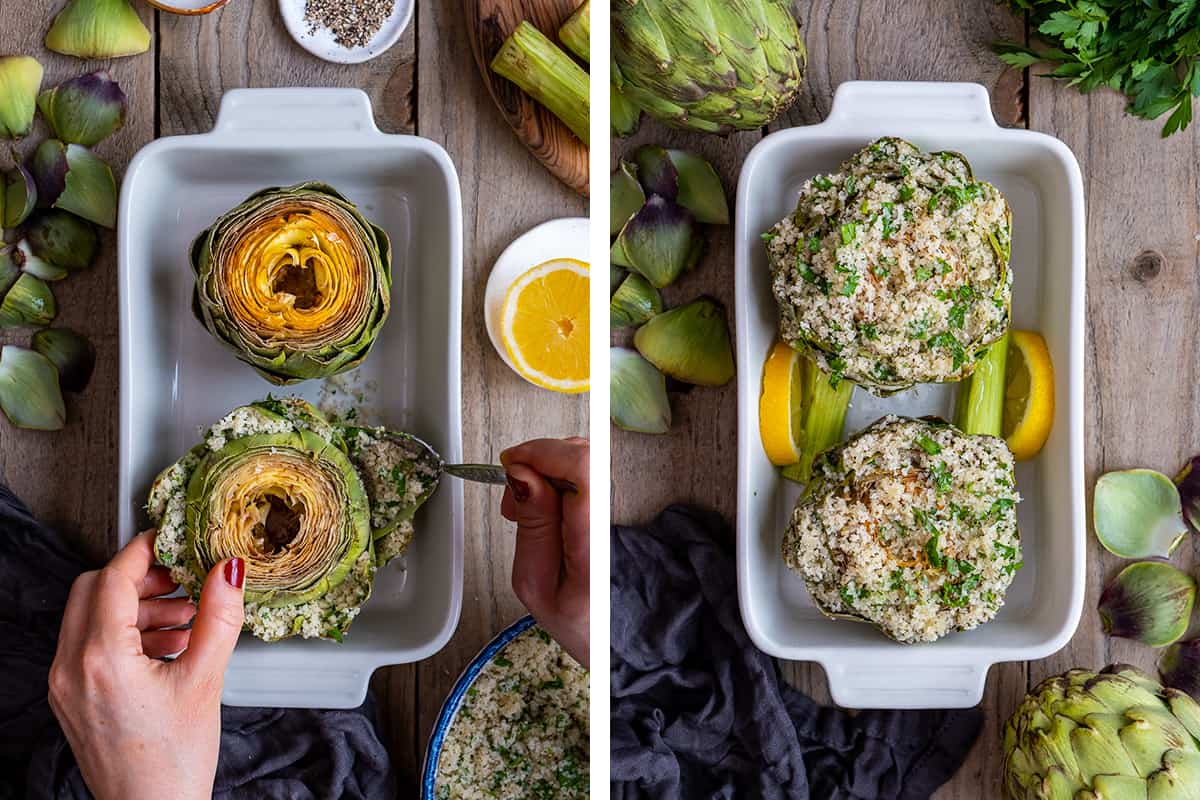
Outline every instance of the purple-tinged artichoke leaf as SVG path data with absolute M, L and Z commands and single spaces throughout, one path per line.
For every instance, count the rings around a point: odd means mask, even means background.
M 1200 454 L 1191 458 L 1175 478 L 1181 501 L 1183 517 L 1192 533 L 1200 533 Z
M 1132 564 L 1125 568 L 1106 584 L 1101 595 L 1098 608 L 1104 632 L 1111 636 L 1132 639 L 1154 647 L 1162 647 L 1177 641 L 1186 633 L 1196 594 L 1196 582 L 1192 577 L 1165 562 L 1149 561 Z
M 24 237 L 18 245 L 22 257 L 24 270 L 46 280 L 59 280 L 71 273 L 86 269 L 93 263 L 98 247 L 98 237 L 94 227 L 88 222 L 68 212 L 52 209 L 36 216 L 25 228 Z
M 30 132 L 35 114 L 35 102 L 43 75 L 43 67 L 31 56 L 0 56 L 0 137 L 11 139 L 22 138 Z
M 680 207 L 657 195 L 651 195 L 643 207 L 627 224 L 618 238 L 617 244 L 622 250 L 627 266 L 643 275 L 658 289 L 673 283 L 686 268 L 693 245 L 694 224 L 690 215 Z
M 675 201 L 679 193 L 679 174 L 666 149 L 657 145 L 644 145 L 637 150 L 634 155 L 637 176 L 647 195 L 658 195 L 670 201 Z
M 91 147 L 121 128 L 125 121 L 127 105 L 126 96 L 107 70 L 99 70 L 67 81 L 38 95 L 37 104 L 55 137 L 65 142 Z
M 110 167 L 90 150 L 83 146 L 50 139 L 39 146 L 30 164 L 37 188 L 39 207 L 63 209 L 111 230 L 115 225 L 117 198 L 116 185 Z
M 68 392 L 81 392 L 87 385 L 93 373 L 96 360 L 96 353 L 93 345 L 86 337 L 72 330 L 64 328 L 48 328 L 35 333 L 32 338 L 32 349 L 44 356 L 57 368 L 61 390 Z
M 0 408 L 15 427 L 36 430 L 59 430 L 65 425 L 66 412 L 56 370 L 49 360 L 34 351 L 12 345 L 5 345 L 0 353 Z
M 3 209 L 3 213 L 0 217 L 0 228 L 15 228 L 26 221 L 36 206 L 38 196 L 37 187 L 32 175 L 23 165 L 19 165 L 5 174 L 0 189 L 3 193 L 3 201 L 0 205 Z
M 1173 644 L 1164 651 L 1158 662 L 1158 669 L 1165 685 L 1183 692 L 1200 702 L 1200 638 Z
M 637 179 L 635 167 L 627 162 L 621 161 L 617 169 L 612 173 L 610 181 L 610 236 L 617 236 L 628 221 L 639 211 L 646 199 L 641 186 Z

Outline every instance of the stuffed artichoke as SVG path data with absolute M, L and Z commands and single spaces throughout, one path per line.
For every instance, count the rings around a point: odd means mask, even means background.
M 812 478 L 794 511 L 782 545 L 784 563 L 803 577 L 814 601 L 827 615 L 875 623 L 884 634 L 900 642 L 933 641 L 950 632 L 973 628 L 995 616 L 1022 558 L 1014 508 L 1019 499 L 1015 489 L 1013 458 L 1001 438 L 970 435 L 939 421 L 886 417 L 844 443 L 821 454 L 814 465 Z
M 390 242 L 386 232 L 363 217 L 356 207 L 330 186 L 312 181 L 289 187 L 264 189 L 223 215 L 193 242 L 190 259 L 196 276 L 192 310 L 208 331 L 271 382 L 280 385 L 329 376 L 354 368 L 366 357 L 389 313 L 391 282 Z
M 220 560 L 238 555 L 245 560 L 245 628 L 267 642 L 295 635 L 341 639 L 371 592 L 375 570 L 403 552 L 413 537 L 413 514 L 435 491 L 442 471 L 442 460 L 420 441 L 404 433 L 334 424 L 303 399 L 272 399 L 237 408 L 209 429 L 201 443 L 159 475 L 149 493 L 148 512 L 159 531 L 155 544 L 158 561 L 172 568 L 173 578 L 195 598 L 207 574 Z
M 1009 327 L 1012 275 L 1008 267 L 1011 235 L 1011 212 L 1005 199 L 993 185 L 975 179 L 965 158 L 953 152 L 926 153 L 900 138 L 883 138 L 851 157 L 833 174 L 816 176 L 803 184 L 796 210 L 766 234 L 768 258 L 779 308 L 781 336 L 794 347 L 809 349 L 825 371 L 848 379 L 882 397 L 924 382 L 952 382 L 969 376 L 989 345 L 1001 338 Z

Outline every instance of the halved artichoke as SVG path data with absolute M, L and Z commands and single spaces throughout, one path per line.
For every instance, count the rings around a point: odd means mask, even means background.
M 221 217 L 192 243 L 191 262 L 196 275 L 193 311 L 207 329 L 270 382 L 281 385 L 330 376 L 352 369 L 365 359 L 389 313 L 391 284 L 390 240 L 385 232 L 362 216 L 355 205 L 325 183 L 309 182 L 289 187 L 263 189 Z
M 173 577 L 196 598 L 206 573 L 223 558 L 241 556 L 246 564 L 246 629 L 267 642 L 295 635 L 340 640 L 370 594 L 376 568 L 402 553 L 412 537 L 412 516 L 436 488 L 443 467 L 438 455 L 407 434 L 333 424 L 314 407 L 299 398 L 272 399 L 237 408 L 209 429 L 203 441 L 157 477 L 150 493 L 147 511 L 159 530 L 155 545 L 158 560 L 172 568 Z

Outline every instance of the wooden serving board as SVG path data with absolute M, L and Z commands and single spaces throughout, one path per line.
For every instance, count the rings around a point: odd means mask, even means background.
M 568 186 L 586 197 L 589 191 L 589 149 L 559 119 L 506 79 L 492 72 L 489 65 L 505 40 L 522 20 L 527 20 L 559 45 L 557 30 L 583 0 L 464 0 L 471 45 L 475 60 L 489 93 L 520 140 L 545 167 Z

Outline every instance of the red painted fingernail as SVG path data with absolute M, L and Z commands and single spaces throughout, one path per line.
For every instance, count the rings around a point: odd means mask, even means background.
M 234 557 L 227 562 L 224 568 L 224 576 L 227 582 L 236 589 L 242 589 L 245 577 L 243 559 L 239 557 Z
M 530 490 L 528 485 L 524 482 L 515 479 L 510 476 L 507 479 L 508 485 L 512 491 L 515 500 L 522 503 L 528 500 L 530 496 Z

